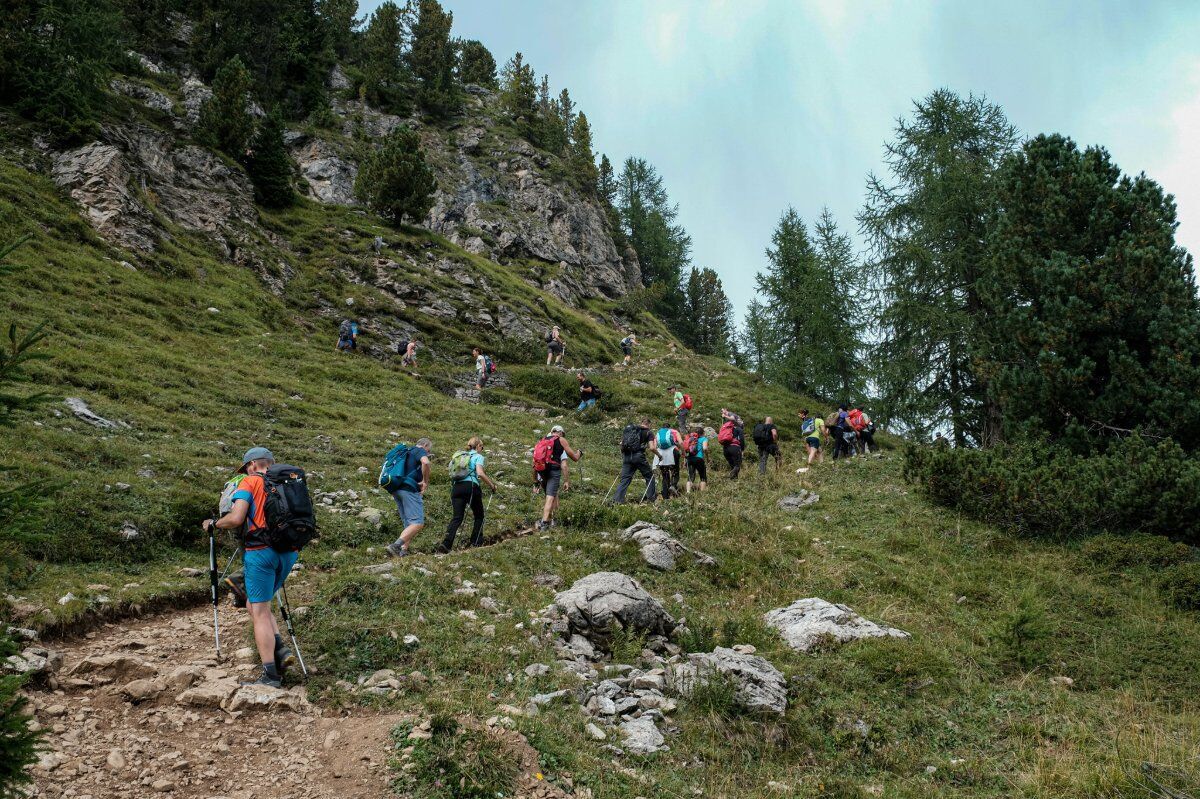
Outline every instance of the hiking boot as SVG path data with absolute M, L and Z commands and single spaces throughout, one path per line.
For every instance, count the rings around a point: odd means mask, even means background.
M 410 553 L 406 545 L 402 545 L 398 546 L 394 543 L 386 546 L 385 551 L 389 557 L 398 558 L 407 557 Z
M 269 686 L 275 688 L 282 688 L 282 681 L 279 679 L 274 679 L 263 673 L 257 680 L 239 683 L 243 686 L 253 686 L 258 685 Z
M 274 655 L 277 670 L 281 675 L 288 669 L 297 665 L 297 660 L 291 649 L 285 645 L 280 645 L 275 648 Z
M 245 608 L 247 605 L 247 593 L 246 595 L 244 572 L 238 571 L 231 574 L 223 580 L 223 585 L 230 594 L 234 608 Z
M 439 544 L 435 546 L 433 550 L 433 554 L 438 555 L 449 555 L 452 550 L 443 543 L 439 543 Z
M 540 519 L 535 526 L 535 530 L 541 532 L 549 529 L 550 525 L 546 522 Z

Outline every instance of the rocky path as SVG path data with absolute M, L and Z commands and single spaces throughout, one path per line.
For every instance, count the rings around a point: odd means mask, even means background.
M 222 606 L 221 624 L 227 659 L 218 665 L 213 652 L 211 606 L 104 628 L 60 647 L 64 660 L 51 684 L 30 691 L 37 722 L 49 730 L 46 749 L 34 769 L 33 797 L 91 798 L 148 796 L 243 799 L 271 796 L 299 799 L 353 799 L 388 795 L 389 734 L 401 717 L 385 715 L 328 716 L 305 700 L 302 686 L 285 690 L 239 688 L 237 681 L 255 676 L 257 664 L 228 657 L 245 643 L 248 624 L 246 613 Z

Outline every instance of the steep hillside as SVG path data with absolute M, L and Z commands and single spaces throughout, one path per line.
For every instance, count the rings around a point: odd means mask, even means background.
M 802 472 L 795 412 L 806 400 L 682 348 L 627 296 L 640 285 L 635 260 L 617 252 L 598 211 L 496 117 L 482 93 L 461 120 L 421 128 L 442 187 L 427 227 L 390 228 L 347 202 L 360 127 L 375 135 L 397 122 L 339 98 L 337 126 L 292 132 L 291 149 L 313 196 L 282 212 L 256 208 L 241 168 L 190 141 L 187 119 L 202 85 L 156 66 L 125 80 L 99 141 L 56 153 L 6 119 L 0 164 L 0 242 L 32 234 L 12 259 L 25 268 L 3 282 L 10 317 L 24 328 L 46 320 L 51 333 L 34 373 L 57 398 L 0 439 L 0 461 L 46 492 L 41 538 L 7 586 L 3 614 L 66 650 L 67 667 L 31 688 L 38 722 L 50 730 L 48 751 L 34 771 L 39 796 L 278 793 L 277 770 L 296 795 L 496 796 L 1180 797 L 1199 783 L 1200 622 L 1167 606 L 1151 584 L 1157 562 L 1131 547 L 1115 559 L 1073 545 L 1026 542 L 930 506 L 904 482 L 897 450 Z M 299 636 L 313 674 L 265 716 L 233 701 L 234 680 L 255 666 L 211 659 L 207 612 L 168 610 L 205 601 L 207 555 L 198 527 L 245 448 L 255 443 L 310 469 L 322 532 L 291 583 Z M 788 464 L 781 471 L 734 481 L 716 464 L 710 491 L 657 506 L 610 507 L 604 501 L 618 470 L 617 431 L 632 416 L 670 417 L 667 388 L 681 383 L 697 398 L 694 420 L 714 425 L 722 407 L 779 420 Z M 394 441 L 432 437 L 437 462 L 427 502 L 429 525 L 407 560 L 384 562 L 381 548 L 400 531 L 392 500 L 374 484 L 380 458 Z M 489 505 L 484 548 L 431 556 L 450 513 L 446 457 L 475 433 L 484 437 L 490 468 L 504 486 Z M 529 446 L 555 422 L 586 452 L 553 530 L 530 533 L 540 502 L 529 493 Z M 560 594 L 580 579 L 608 571 L 633 577 L 648 594 L 641 623 L 604 634 Z M 837 643 L 844 615 L 797 650 L 766 617 L 807 597 L 843 604 L 871 621 L 909 634 Z M 565 328 L 570 366 L 587 368 L 607 394 L 600 410 L 575 417 L 572 374 L 540 365 L 546 325 Z M 497 388 L 471 392 L 469 348 L 477 342 L 500 358 Z M 347 314 L 363 321 L 362 352 L 334 352 L 335 326 Z M 715 652 L 731 673 L 689 686 L 687 664 Z M 617 343 L 627 325 L 646 335 L 632 369 L 616 368 Z M 621 533 L 638 520 L 656 523 L 676 544 L 630 540 Z M 395 344 L 414 335 L 426 342 L 417 370 L 400 368 Z M 224 611 L 227 653 L 249 643 L 241 615 Z M 820 497 L 799 510 L 778 503 L 803 489 Z M 231 772 L 251 746 L 254 772 Z

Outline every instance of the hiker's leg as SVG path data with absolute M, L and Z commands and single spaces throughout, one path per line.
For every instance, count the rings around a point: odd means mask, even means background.
M 628 455 L 624 455 L 621 470 L 619 477 L 618 484 L 613 497 L 614 504 L 624 504 L 626 500 L 626 494 L 635 472 L 631 459 Z
M 464 520 L 466 507 L 470 498 L 470 487 L 474 485 L 465 480 L 453 486 L 451 496 L 453 515 L 447 527 L 444 539 L 441 545 L 441 549 L 448 552 L 453 549 L 456 535 Z
M 766 476 L 767 466 L 768 451 L 765 449 L 758 449 L 758 471 L 760 476 Z
M 262 664 L 274 663 L 275 639 L 275 629 L 272 623 L 274 616 L 271 607 L 271 601 L 265 602 L 250 602 L 248 606 L 252 621 L 255 643 Z
M 481 546 L 483 543 L 483 529 L 485 517 L 485 511 L 482 488 L 480 486 L 472 484 L 470 499 L 471 508 L 473 516 L 473 525 L 471 542 L 471 546 Z
M 646 482 L 646 486 L 644 498 L 652 502 L 656 499 L 656 484 L 654 472 L 643 456 L 639 458 L 636 464 L 638 471 Z

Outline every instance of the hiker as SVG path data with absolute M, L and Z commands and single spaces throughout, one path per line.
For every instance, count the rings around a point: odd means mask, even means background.
M 878 448 L 873 439 L 875 427 L 869 416 L 862 412 L 860 406 L 855 406 L 847 413 L 847 424 L 855 431 L 862 454 L 869 454 L 873 449 L 877 452 Z
M 265 447 L 252 447 L 245 453 L 239 473 L 245 475 L 238 483 L 231 496 L 232 504 L 230 511 L 216 520 L 206 518 L 201 527 L 207 533 L 210 527 L 235 531 L 243 549 L 244 590 L 252 623 L 255 641 L 262 664 L 262 675 L 253 683 L 281 687 L 282 673 L 295 663 L 295 656 L 284 642 L 271 606 L 272 599 L 282 587 L 298 558 L 298 551 L 278 552 L 267 541 L 266 493 L 264 476 L 275 463 L 274 455 Z
M 810 467 L 813 463 L 815 458 L 823 463 L 822 438 L 825 431 L 825 421 L 818 416 L 814 417 L 809 415 L 809 411 L 803 407 L 798 414 L 801 421 L 801 433 L 804 438 L 808 453 L 807 462 Z
M 678 495 L 679 467 L 682 441 L 679 432 L 671 427 L 666 423 L 655 433 L 655 464 L 659 471 L 662 481 L 660 496 L 663 501 Z
M 547 356 L 546 365 L 549 366 L 552 364 L 561 365 L 562 360 L 565 350 L 565 343 L 558 326 L 553 326 L 546 336 L 547 348 L 548 352 Z
M 687 429 L 686 423 L 689 411 L 692 409 L 693 402 L 690 394 L 685 394 L 677 387 L 671 387 L 670 392 L 673 396 L 673 402 L 676 413 L 677 429 L 682 430 Z
M 578 461 L 582 456 L 582 450 L 574 450 L 565 437 L 565 430 L 561 425 L 555 425 L 551 429 L 550 433 L 538 442 L 533 451 L 533 460 L 535 483 L 546 496 L 541 519 L 536 526 L 537 531 L 544 530 L 552 526 L 554 515 L 558 511 L 560 490 L 569 490 L 569 460 Z
M 760 476 L 765 476 L 767 471 L 767 462 L 769 457 L 774 457 L 777 473 L 782 465 L 782 456 L 778 443 L 778 430 L 771 417 L 767 415 L 762 422 L 756 424 L 752 432 L 752 437 L 756 445 L 758 453 L 758 464 Z
M 425 527 L 425 515 L 423 503 L 423 496 L 429 484 L 430 470 L 430 459 L 434 446 L 429 438 L 421 438 L 411 447 L 404 443 L 399 444 L 390 451 L 385 459 L 379 482 L 392 495 L 404 527 L 398 539 L 384 548 L 389 557 L 406 557 L 410 554 L 409 545 L 413 538 Z
M 950 447 L 950 441 L 945 436 L 943 432 L 938 431 L 933 438 L 932 445 L 936 448 L 946 449 Z
M 398 351 L 402 357 L 401 362 L 403 367 L 417 367 L 416 356 L 416 352 L 419 345 L 419 341 L 415 340 L 402 340 L 398 346 Z
M 338 339 L 335 348 L 339 352 L 356 350 L 357 346 L 358 326 L 357 321 L 349 319 L 344 319 L 339 326 Z
M 482 439 L 476 436 L 469 439 L 465 450 L 454 453 L 449 462 L 449 469 L 452 486 L 451 493 L 453 516 L 447 528 L 444 540 L 433 550 L 437 554 L 446 554 L 452 551 L 456 534 L 464 520 L 468 504 L 473 514 L 473 524 L 470 547 L 482 546 L 485 510 L 482 496 L 481 481 L 494 492 L 498 490 L 496 482 L 486 474 Z
M 846 404 L 841 404 L 837 412 L 831 414 L 826 420 L 826 425 L 833 442 L 833 452 L 832 456 L 834 460 L 845 457 L 853 457 L 856 453 L 855 443 L 857 439 L 857 435 L 850 426 L 847 419 L 848 413 Z
M 700 491 L 707 490 L 707 475 L 706 460 L 709 440 L 702 427 L 695 427 L 684 443 L 683 448 L 686 458 L 688 476 L 686 484 L 686 490 L 689 494 L 695 481 Z
M 737 480 L 740 473 L 745 445 L 743 424 L 739 416 L 726 409 L 722 409 L 722 417 L 724 421 L 718 433 L 718 441 L 722 446 L 724 455 L 730 471 L 730 479 Z
M 475 347 L 471 352 L 474 357 L 476 378 L 475 389 L 480 392 L 486 385 L 490 375 L 491 369 L 490 359 L 484 355 L 479 347 Z
M 620 346 L 624 356 L 623 363 L 626 368 L 630 366 L 634 347 L 639 345 L 635 334 L 631 333 L 620 341 Z
M 625 504 L 626 494 L 635 472 L 640 473 L 646 482 L 646 488 L 642 498 L 654 501 L 656 493 L 654 473 L 646 459 L 646 449 L 654 437 L 650 429 L 651 423 L 649 418 L 643 418 L 639 424 L 629 424 L 622 430 L 620 445 L 622 456 L 622 468 L 617 489 L 613 499 L 614 504 Z
M 583 372 L 577 372 L 577 380 L 579 384 L 580 397 L 580 401 L 575 412 L 581 412 L 587 409 L 595 406 L 601 394 L 600 390 L 587 378 Z

